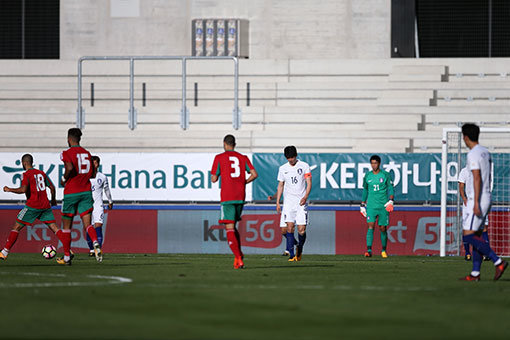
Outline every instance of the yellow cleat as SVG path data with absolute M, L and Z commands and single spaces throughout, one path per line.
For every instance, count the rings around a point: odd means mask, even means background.
M 5 256 L 1 251 L 0 253 L 0 260 L 7 260 L 7 256 Z
M 381 253 L 381 257 L 383 258 L 387 258 L 388 257 L 388 253 L 387 255 L 386 251 L 382 251 Z
M 72 265 L 71 260 L 67 261 L 65 261 L 63 257 L 61 258 L 57 258 L 56 260 L 57 264 L 62 265 L 69 265 L 70 267 L 71 263 Z
M 299 261 L 297 257 L 297 256 L 292 257 L 294 258 L 289 258 L 288 262 L 295 262 Z

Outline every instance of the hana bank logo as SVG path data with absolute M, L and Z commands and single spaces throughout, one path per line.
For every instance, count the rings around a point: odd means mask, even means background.
M 21 185 L 22 177 L 22 175 L 25 170 L 24 170 L 20 160 L 19 159 L 15 161 L 15 165 L 13 167 L 9 166 L 2 166 L 2 169 L 4 173 L 10 176 L 12 176 L 11 181 L 13 185 Z M 47 170 L 45 170 L 45 166 L 42 164 L 40 164 L 36 166 L 33 166 L 46 173 L 47 176 L 50 177 L 52 173 L 55 169 L 56 168 L 55 164 L 50 164 Z

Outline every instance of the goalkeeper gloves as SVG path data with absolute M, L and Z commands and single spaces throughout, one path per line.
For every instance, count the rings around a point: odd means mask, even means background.
M 366 219 L 367 215 L 366 209 L 366 205 L 365 203 L 361 203 L 360 208 L 360 212 Z
M 393 200 L 389 200 L 384 206 L 386 210 L 386 211 L 391 212 L 394 210 L 394 204 Z

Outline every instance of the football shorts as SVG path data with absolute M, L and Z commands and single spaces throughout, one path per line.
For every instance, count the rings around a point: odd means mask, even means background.
M 368 206 L 367 207 L 366 209 L 367 213 L 367 223 L 372 223 L 377 221 L 379 226 L 388 226 L 389 224 L 389 212 L 385 210 L 387 209 L 383 206 L 376 208 L 372 208 Z
M 222 203 L 221 206 L 221 214 L 220 218 L 219 223 L 227 224 L 228 223 L 234 223 L 241 220 L 241 217 L 244 205 L 243 203 Z
M 92 194 L 90 191 L 84 192 L 64 195 L 62 206 L 62 218 L 68 219 L 72 219 L 77 213 L 82 217 L 93 211 L 93 201 Z
M 45 209 L 37 209 L 26 206 L 17 214 L 16 222 L 24 226 L 33 224 L 36 219 L 39 219 L 42 223 L 48 224 L 55 223 L 55 218 L 53 212 L 51 208 Z
M 307 225 L 308 219 L 308 215 L 307 204 L 301 205 L 298 203 L 290 205 L 289 203 L 288 205 L 284 204 L 282 213 L 283 217 L 283 221 L 287 223 L 293 223 L 297 225 Z
M 484 228 L 486 224 L 487 217 L 491 207 L 491 202 L 490 198 L 486 199 L 482 198 L 480 202 L 480 208 L 482 215 L 480 216 L 475 215 L 473 211 L 474 205 L 474 200 L 468 200 L 467 204 L 463 210 L 463 230 L 468 230 L 477 231 Z

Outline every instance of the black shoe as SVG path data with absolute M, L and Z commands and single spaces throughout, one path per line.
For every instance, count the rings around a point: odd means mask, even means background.
M 472 258 L 471 254 L 466 254 L 465 257 L 466 262 L 467 261 L 471 261 L 472 259 Z

